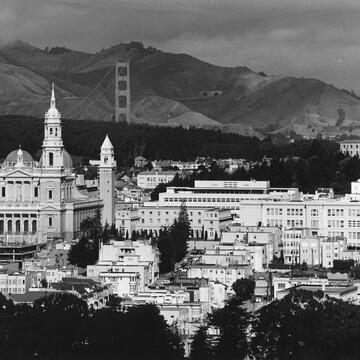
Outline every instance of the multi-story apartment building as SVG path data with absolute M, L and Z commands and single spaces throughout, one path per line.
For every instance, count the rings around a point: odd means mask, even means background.
M 346 241 L 342 238 L 334 238 L 326 239 L 326 238 L 321 240 L 321 264 L 325 267 L 329 268 L 333 267 L 333 264 L 334 260 L 342 260 L 344 259 L 343 254 L 347 247 Z
M 0 272 L 0 291 L 3 295 L 16 294 L 25 294 L 31 286 L 34 280 L 34 274 L 27 274 L 20 272 Z
M 155 189 L 159 184 L 163 183 L 167 183 L 173 180 L 177 172 L 172 170 L 168 170 L 170 171 L 150 171 L 140 172 L 137 176 L 137 186 L 143 189 L 149 189 L 147 190 Z
M 125 237 L 131 237 L 132 233 L 139 229 L 140 219 L 138 208 L 134 208 L 133 206 L 129 205 L 128 206 L 116 207 L 115 214 L 115 226 L 121 233 Z
M 145 232 L 148 234 L 158 235 L 160 230 L 164 227 L 171 226 L 179 216 L 180 206 L 159 206 L 157 202 L 149 202 L 138 208 L 121 210 L 116 211 L 116 224 L 123 234 L 130 234 L 135 230 L 139 232 Z M 225 209 L 201 207 L 188 209 L 188 215 L 192 231 L 193 238 L 205 238 L 210 240 L 220 237 L 220 233 L 232 223 L 232 217 L 230 209 Z
M 320 238 L 317 236 L 310 236 L 310 229 L 306 228 L 295 228 L 291 229 L 284 229 L 282 233 L 282 246 L 284 261 L 285 264 L 300 264 L 304 262 L 312 266 L 321 264 L 321 255 Z
M 159 254 L 155 246 L 148 240 L 139 240 L 135 242 L 129 241 L 118 241 L 107 244 L 101 244 L 99 251 L 99 261 L 94 265 L 87 266 L 87 275 L 91 277 L 97 277 L 101 280 L 103 284 L 108 285 L 112 288 L 113 293 L 119 296 L 131 295 L 139 291 L 144 291 L 146 287 L 154 283 L 158 275 Z
M 232 284 L 238 279 L 244 278 L 248 278 L 252 273 L 250 264 L 239 264 L 227 265 L 205 264 L 192 264 L 187 266 L 187 276 L 190 278 L 203 278 L 208 279 L 211 281 L 217 281 L 231 287 Z

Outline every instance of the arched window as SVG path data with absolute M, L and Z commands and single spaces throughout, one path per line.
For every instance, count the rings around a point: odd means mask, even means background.
M 29 229 L 29 222 L 30 221 L 26 220 L 24 222 L 24 233 L 28 233 Z
M 15 226 L 15 230 L 17 234 L 20 233 L 20 220 L 16 220 Z
M 52 217 L 49 217 L 48 220 L 48 226 L 51 227 L 52 227 L 53 223 L 53 221 Z
M 53 157 L 54 157 L 53 153 L 50 152 L 49 155 L 49 166 L 53 166 Z
M 12 233 L 12 220 L 9 220 L 7 224 L 8 225 L 7 230 L 8 233 Z
M 53 133 L 53 128 L 50 128 L 49 131 L 50 135 L 54 134 Z
M 34 220 L 32 222 L 32 233 L 36 233 L 37 231 L 37 222 L 38 221 Z
M 0 234 L 3 234 L 4 232 L 4 220 L 0 220 Z

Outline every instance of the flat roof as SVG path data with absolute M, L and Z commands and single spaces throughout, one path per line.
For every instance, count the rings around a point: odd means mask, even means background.
M 324 291 L 321 285 L 307 285 L 303 284 L 305 285 L 294 286 L 290 288 L 279 291 L 277 292 L 280 293 L 284 293 L 288 292 L 292 289 L 296 288 L 297 289 L 312 291 L 323 291 L 326 295 L 327 294 L 333 294 L 344 295 L 348 293 L 355 292 L 353 291 L 357 292 L 358 288 L 355 286 L 350 285 L 341 287 L 337 286 L 336 287 L 329 285 L 331 286 L 325 286 L 325 290 Z
M 344 140 L 339 143 L 343 144 L 360 144 L 360 139 L 347 139 L 349 140 Z
M 178 172 L 177 171 L 173 170 L 158 170 L 160 171 L 154 170 L 150 170 L 152 171 L 144 171 L 137 174 L 140 175 L 174 175 Z

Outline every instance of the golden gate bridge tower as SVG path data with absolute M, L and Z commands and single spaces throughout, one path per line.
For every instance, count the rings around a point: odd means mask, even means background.
M 121 122 L 125 121 L 129 124 L 131 120 L 130 115 L 130 74 L 129 59 L 127 62 L 123 62 L 117 61 L 115 68 L 115 122 Z

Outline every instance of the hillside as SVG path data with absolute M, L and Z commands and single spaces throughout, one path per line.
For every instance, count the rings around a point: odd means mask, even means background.
M 288 134 L 294 132 L 309 137 L 315 137 L 319 132 L 329 136 L 337 134 L 360 135 L 360 102 L 358 98 L 346 90 L 341 90 L 318 80 L 283 76 L 270 76 L 256 73 L 245 67 L 221 67 L 204 62 L 185 54 L 176 54 L 166 53 L 150 47 L 146 48 L 140 43 L 120 44 L 93 54 L 59 48 L 42 50 L 19 40 L 0 47 L 0 114 L 18 114 L 34 116 L 42 116 L 48 105 L 50 83 L 55 81 L 59 106 L 64 118 L 87 119 L 109 121 L 113 120 L 114 85 L 110 81 L 93 90 L 102 78 L 108 74 L 107 78 L 112 79 L 111 72 L 116 60 L 131 60 L 132 122 L 143 124 L 151 124 L 163 126 L 210 127 L 220 128 L 225 132 L 234 132 L 262 137 L 270 133 L 281 133 Z M 90 92 L 92 97 L 86 99 Z

